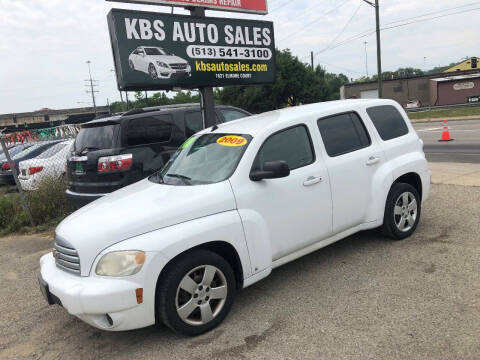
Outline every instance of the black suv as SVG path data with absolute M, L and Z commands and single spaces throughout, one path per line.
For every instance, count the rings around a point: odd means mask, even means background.
M 81 129 L 75 140 L 73 152 L 67 160 L 67 170 L 68 188 L 66 192 L 67 197 L 79 206 L 83 205 L 106 194 L 138 181 L 161 169 L 171 156 L 186 139 L 203 128 L 203 122 L 199 104 L 182 105 L 157 107 L 130 110 L 123 114 L 94 120 L 82 125 Z M 229 106 L 216 106 L 216 119 L 217 123 L 227 122 L 252 115 L 244 110 Z

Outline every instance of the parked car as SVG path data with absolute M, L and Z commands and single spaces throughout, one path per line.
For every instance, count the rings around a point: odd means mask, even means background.
M 15 145 L 7 149 L 11 158 L 13 157 L 20 152 L 33 145 L 33 143 L 24 143 L 26 144 L 21 144 Z M 6 154 L 2 152 L 0 155 L 0 167 L 7 161 Z
M 19 152 L 15 155 L 10 155 L 15 167 L 18 174 L 19 169 L 18 166 L 19 162 L 33 158 L 37 156 L 47 149 L 56 144 L 59 141 L 42 141 L 40 142 L 33 143 L 29 146 L 25 146 L 23 150 Z M 0 184 L 8 184 L 12 185 L 16 183 L 15 182 L 12 171 L 10 167 L 10 163 L 5 159 L 2 163 L 0 167 Z
M 120 115 L 98 119 L 83 125 L 75 141 L 73 154 L 68 158 L 67 165 L 68 190 L 66 194 L 69 199 L 80 206 L 111 192 L 144 178 L 163 167 L 170 157 L 185 140 L 203 128 L 203 123 L 199 105 L 195 104 L 135 109 Z M 221 123 L 251 115 L 246 111 L 230 106 L 216 106 L 217 122 Z
M 413 99 L 415 100 L 409 100 L 405 106 L 405 108 L 418 108 L 422 106 L 420 101 L 417 99 Z
M 273 269 L 357 232 L 379 227 L 391 238 L 399 240 L 411 235 L 419 224 L 422 203 L 429 194 L 430 175 L 422 143 L 401 106 L 394 101 L 361 99 L 328 102 L 278 110 L 206 129 L 187 140 L 160 172 L 92 203 L 67 218 L 57 227 L 53 252 L 42 256 L 39 282 L 48 302 L 61 304 L 69 313 L 100 329 L 117 331 L 145 327 L 160 321 L 181 334 L 196 335 L 212 329 L 224 319 L 232 305 L 236 292 L 268 276 Z M 318 283 L 318 294 L 322 295 L 322 283 Z
M 191 77 L 191 67 L 187 61 L 171 53 L 160 47 L 148 46 L 138 46 L 129 56 L 129 65 L 131 69 L 146 73 L 153 79 L 169 79 L 175 76 L 182 76 Z
M 42 181 L 48 178 L 58 178 L 65 175 L 67 158 L 74 140 L 66 140 L 58 143 L 49 148 L 36 157 L 28 160 L 21 161 L 19 164 L 19 181 L 23 190 L 37 190 Z

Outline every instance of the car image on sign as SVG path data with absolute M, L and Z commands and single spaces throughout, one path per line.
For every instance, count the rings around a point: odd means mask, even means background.
M 153 79 L 169 79 L 175 76 L 183 75 L 187 77 L 191 77 L 191 67 L 187 61 L 171 53 L 160 47 L 146 46 L 138 46 L 129 56 L 129 65 L 131 69 L 146 73 Z

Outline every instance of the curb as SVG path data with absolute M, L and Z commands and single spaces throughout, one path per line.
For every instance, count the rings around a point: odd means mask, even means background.
M 440 117 L 436 118 L 416 119 L 411 119 L 409 118 L 411 123 L 421 123 L 438 122 L 442 122 L 443 120 L 452 121 L 473 120 L 480 120 L 480 115 L 476 115 L 474 116 L 454 117 Z

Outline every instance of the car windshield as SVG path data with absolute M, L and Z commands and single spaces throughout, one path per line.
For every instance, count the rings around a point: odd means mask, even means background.
M 146 54 L 149 55 L 166 55 L 166 52 L 159 48 L 144 48 Z
M 194 136 L 188 139 L 177 151 L 170 159 L 162 170 L 150 177 L 150 181 L 172 185 L 196 185 L 209 184 L 224 181 L 232 175 L 252 138 L 250 135 L 228 134 L 207 134 L 199 136 Z
M 108 149 L 112 148 L 113 144 L 113 140 L 115 129 L 118 125 L 107 125 L 103 126 L 87 127 L 82 128 L 75 139 L 74 150 L 77 153 L 92 151 L 103 149 Z

